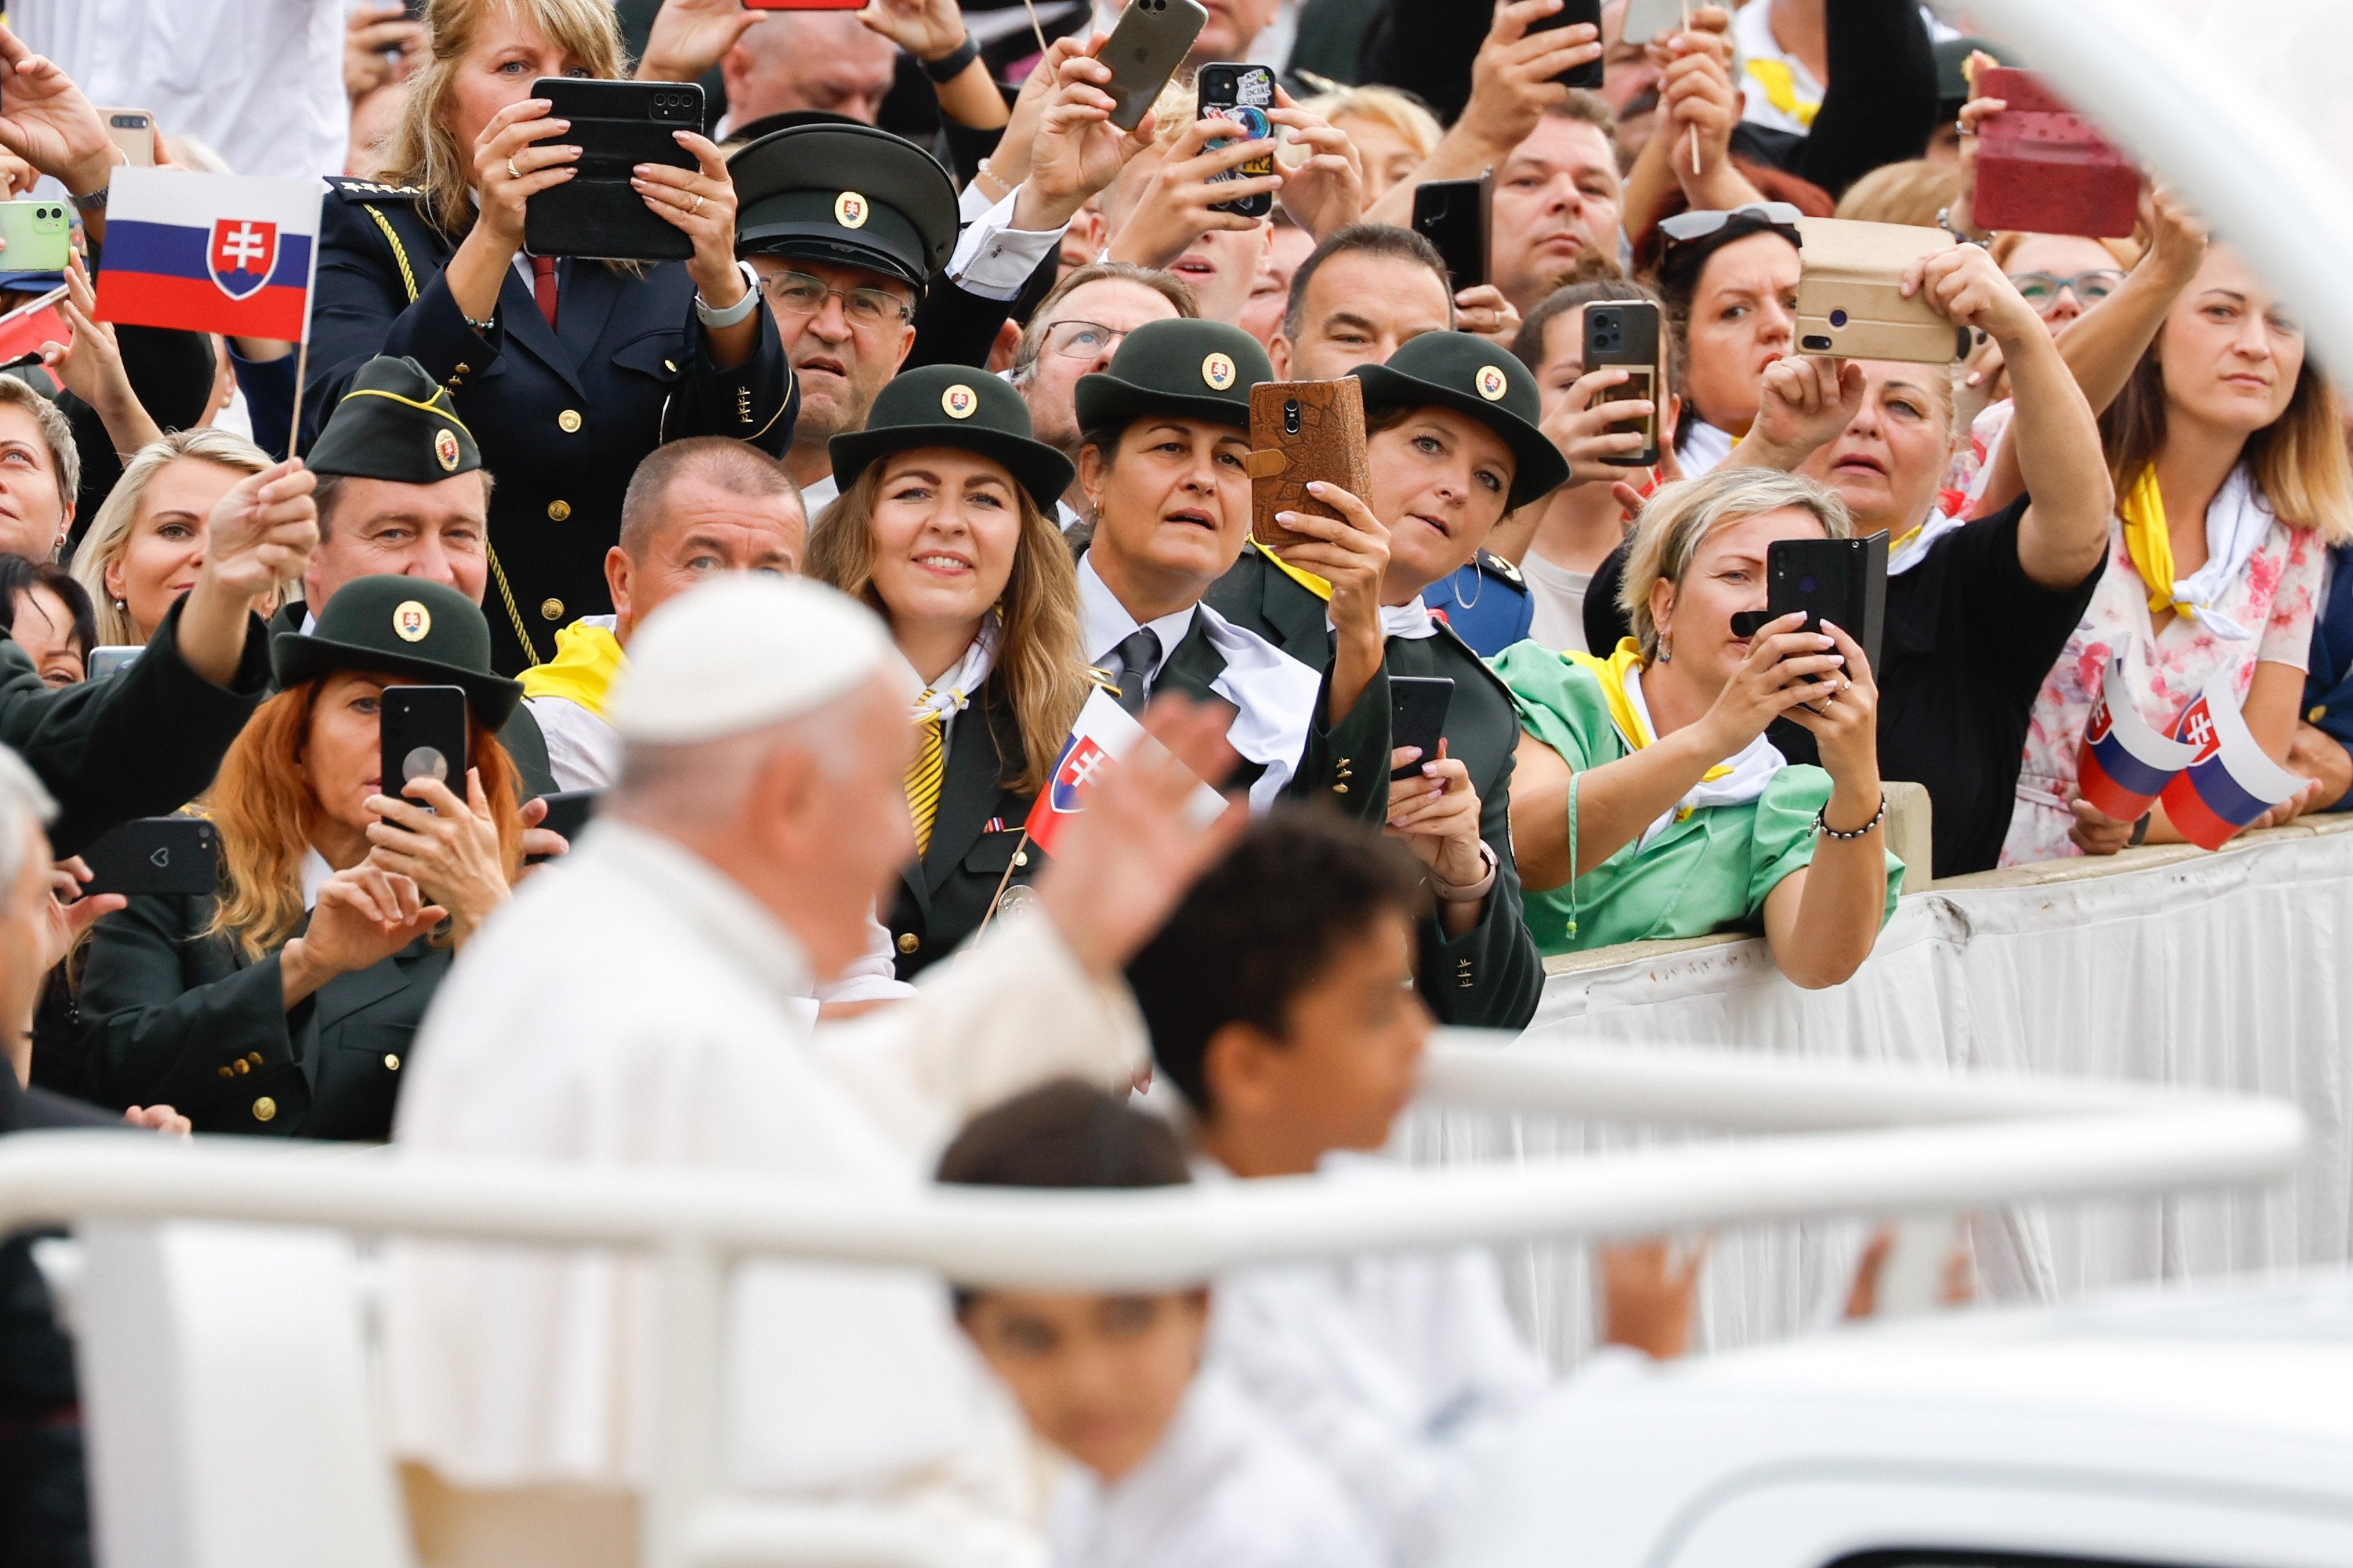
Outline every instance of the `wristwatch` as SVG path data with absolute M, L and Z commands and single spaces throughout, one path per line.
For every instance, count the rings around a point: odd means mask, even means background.
M 923 70 L 934 83 L 944 85 L 956 78 L 980 55 L 980 47 L 968 32 L 962 43 L 954 50 L 938 59 L 921 62 Z
M 704 300 L 698 290 L 692 302 L 698 320 L 708 329 L 724 329 L 740 323 L 757 309 L 759 301 L 759 279 L 749 263 L 739 259 L 736 266 L 746 285 L 746 292 L 734 304 L 724 309 L 714 309 Z

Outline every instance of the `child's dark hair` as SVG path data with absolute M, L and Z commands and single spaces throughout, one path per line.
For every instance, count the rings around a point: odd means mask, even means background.
M 1113 1189 L 1184 1184 L 1191 1178 L 1179 1141 L 1168 1123 L 1104 1091 L 1073 1079 L 1061 1079 L 1021 1094 L 972 1118 L 945 1150 L 937 1167 L 937 1180 L 945 1184 L 1035 1188 Z
M 1212 1116 L 1203 1064 L 1210 1038 L 1228 1023 L 1246 1023 L 1281 1039 L 1293 998 L 1320 979 L 1335 954 L 1388 914 L 1416 921 L 1428 904 L 1420 868 L 1409 852 L 1363 826 L 1316 807 L 1281 808 L 1254 822 L 1230 851 L 1199 879 L 1161 930 L 1130 963 L 1126 974 L 1145 1021 L 1156 1062 L 1198 1112 Z

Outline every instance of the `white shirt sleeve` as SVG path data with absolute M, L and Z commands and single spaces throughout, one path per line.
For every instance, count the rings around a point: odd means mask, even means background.
M 883 923 L 869 914 L 867 949 L 832 981 L 816 985 L 815 997 L 818 1004 L 903 1000 L 915 994 L 915 987 L 896 978 L 894 951 L 890 931 Z
M 946 270 L 948 278 L 969 293 L 994 300 L 1013 300 L 1046 256 L 1059 244 L 1067 226 L 1049 231 L 1017 230 L 1011 227 L 1017 189 L 965 227 Z

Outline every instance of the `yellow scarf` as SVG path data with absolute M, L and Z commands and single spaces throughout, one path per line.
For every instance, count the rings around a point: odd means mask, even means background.
M 1253 541 L 1252 545 L 1274 566 L 1291 579 L 1328 603 L 1332 596 L 1332 586 L 1328 580 L 1284 562 L 1273 550 L 1263 543 Z
M 1769 105 L 1793 118 L 1809 131 L 1820 109 L 1820 101 L 1807 103 L 1799 100 L 1793 71 L 1785 60 L 1753 58 L 1746 62 L 1746 72 L 1761 85 Z
M 1656 740 L 1628 692 L 1626 683 L 1628 672 L 1642 667 L 1639 645 L 1631 637 L 1623 638 L 1607 661 L 1579 650 L 1566 650 L 1567 658 L 1594 675 L 1600 685 L 1612 720 L 1631 751 L 1640 751 Z M 1731 775 L 1733 768 L 1721 763 L 1705 773 L 1703 782 L 1714 782 Z M 1678 813 L 1678 820 L 1691 814 L 1687 806 Z
M 526 698 L 554 697 L 573 700 L 601 719 L 606 718 L 606 705 L 613 684 L 625 667 L 626 656 L 612 630 L 576 621 L 555 634 L 555 655 L 552 661 L 527 668 L 522 677 Z
M 2152 614 L 2170 609 L 2187 616 L 2192 607 L 2176 600 L 2172 593 L 2177 576 L 2164 504 L 2153 465 L 2144 468 L 2124 497 L 2118 508 L 2128 555 L 2147 590 L 2147 606 Z

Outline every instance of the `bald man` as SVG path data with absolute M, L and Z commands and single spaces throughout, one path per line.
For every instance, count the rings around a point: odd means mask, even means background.
M 816 110 L 842 114 L 871 125 L 893 80 L 898 49 L 891 40 L 863 25 L 851 11 L 775 16 L 749 28 L 721 59 L 720 66 L 729 112 L 722 135 L 766 117 L 792 110 Z

